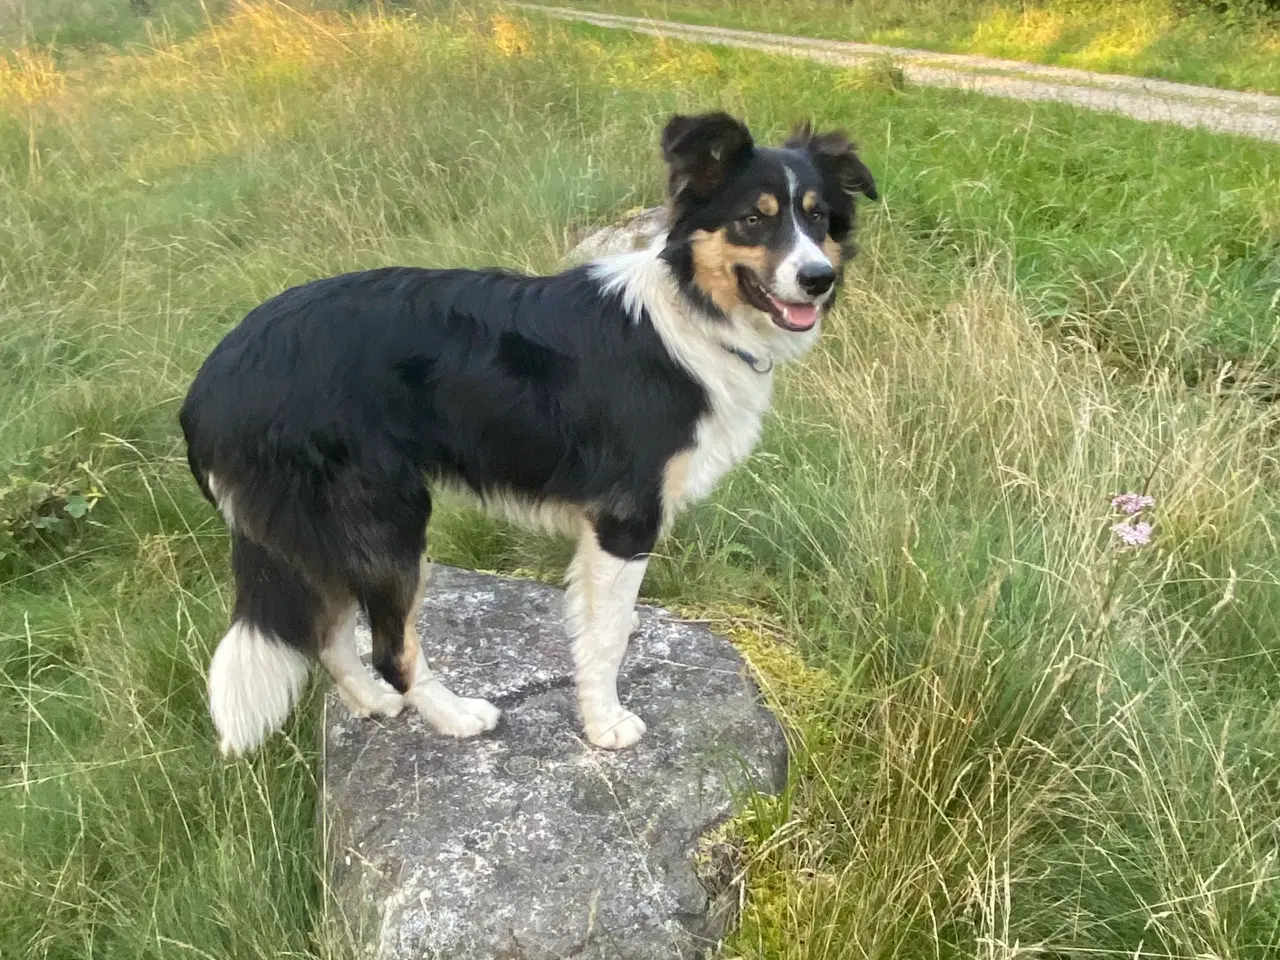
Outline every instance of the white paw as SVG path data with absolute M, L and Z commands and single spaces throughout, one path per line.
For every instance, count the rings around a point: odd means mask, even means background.
M 404 699 L 400 694 L 393 691 L 381 692 L 373 700 L 360 700 L 341 687 L 337 687 L 340 698 L 350 712 L 352 716 L 363 718 L 370 717 L 381 717 L 394 718 L 404 709 Z
M 455 702 L 455 710 L 448 723 L 435 727 L 439 732 L 453 737 L 464 738 L 473 737 L 496 728 L 502 712 L 491 703 L 481 698 L 468 698 L 456 697 Z
M 606 749 L 615 750 L 627 748 L 639 741 L 646 731 L 646 724 L 635 714 L 618 707 L 616 712 L 611 714 L 602 722 L 590 722 L 586 724 L 588 738 L 594 745 Z
M 495 728 L 501 716 L 500 710 L 484 699 L 457 697 L 437 680 L 433 679 L 412 689 L 405 695 L 405 700 L 418 711 L 432 728 L 441 734 L 457 738 L 470 738 Z

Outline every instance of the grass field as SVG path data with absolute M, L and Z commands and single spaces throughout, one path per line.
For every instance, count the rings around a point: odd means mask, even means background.
M 251 761 L 219 762 L 204 701 L 204 670 L 228 616 L 227 535 L 188 477 L 174 415 L 202 357 L 248 308 L 287 285 L 330 272 L 391 262 L 553 269 L 578 230 L 661 199 L 655 137 L 668 111 L 724 105 L 771 139 L 802 115 L 852 129 L 882 186 L 841 306 L 817 355 L 786 373 L 762 449 L 680 525 L 651 567 L 644 594 L 718 619 L 763 668 L 797 740 L 790 790 L 744 815 L 746 917 L 725 955 L 766 958 L 1272 958 L 1280 954 L 1280 561 L 1280 414 L 1274 400 L 1280 369 L 1280 147 L 1051 107 L 992 101 L 957 91 L 898 89 L 878 76 L 577 29 L 409 9 L 304 15 L 267 0 L 151 32 L 151 47 L 54 53 L 39 45 L 12 50 L 0 65 L 0 958 L 347 957 L 350 952 L 326 899 L 315 828 L 316 694 L 285 731 Z M 568 545 L 492 523 L 452 504 L 433 522 L 432 556 L 449 563 L 557 576 Z M 1110 496 L 1129 489 L 1153 495 L 1151 544 L 1120 548 Z M 84 21 L 111 43 L 147 35 L 124 16 Z
M 1268 12 L 1263 3 L 1246 0 L 1219 4 L 1223 11 L 1189 0 L 893 0 L 568 0 L 557 5 L 713 25 L 996 57 L 1275 94 L 1280 94 L 1280 7 Z

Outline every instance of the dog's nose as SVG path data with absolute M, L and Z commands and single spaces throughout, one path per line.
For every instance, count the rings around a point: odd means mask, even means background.
M 803 265 L 797 272 L 797 282 L 801 289 L 809 296 L 816 297 L 825 293 L 833 286 L 835 279 L 835 271 L 830 265 L 824 262 L 815 262 Z

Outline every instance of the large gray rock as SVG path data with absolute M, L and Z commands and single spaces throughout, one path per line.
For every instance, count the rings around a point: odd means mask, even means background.
M 764 707 L 735 648 L 700 625 L 678 621 L 659 609 L 643 608 L 619 682 L 623 701 L 646 720 L 649 732 L 635 747 L 613 754 L 585 742 L 575 708 L 569 651 L 561 620 L 562 591 L 540 584 L 435 567 L 418 625 L 432 666 L 461 695 L 486 697 L 505 711 L 493 734 L 461 742 L 437 735 L 411 710 L 391 720 L 353 719 L 331 691 L 325 705 L 324 803 L 338 907 L 372 957 L 525 960 L 695 957 L 719 939 L 733 914 L 700 880 L 692 858 L 700 837 L 730 816 L 743 790 L 776 791 L 785 779 L 786 749 L 780 725 Z

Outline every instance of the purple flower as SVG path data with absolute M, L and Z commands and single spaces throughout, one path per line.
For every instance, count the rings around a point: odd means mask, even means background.
M 1113 525 L 1111 529 L 1124 546 L 1137 547 L 1145 545 L 1150 542 L 1152 531 L 1152 524 L 1145 522 L 1131 522 L 1127 521 Z
M 1111 501 L 1112 506 L 1129 515 L 1135 514 L 1146 508 L 1154 506 L 1155 501 L 1154 497 L 1136 493 L 1129 492 L 1115 495 Z

